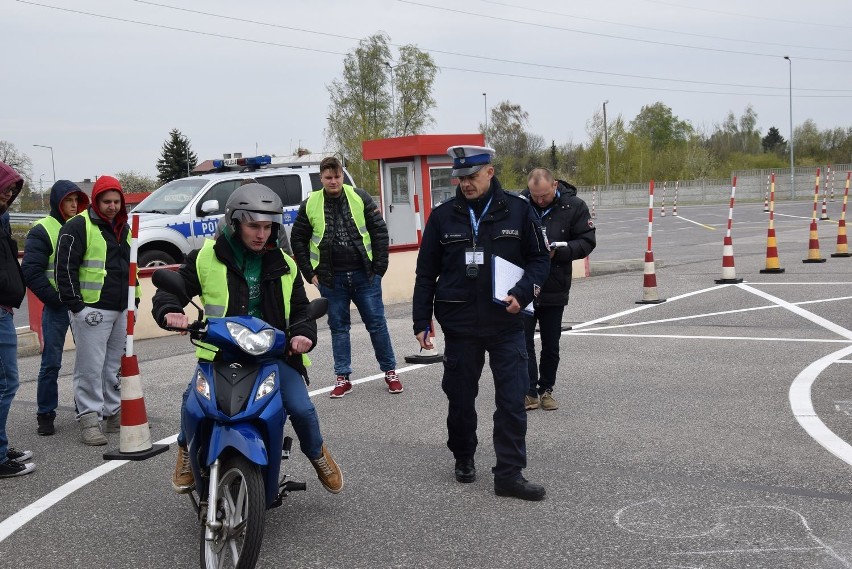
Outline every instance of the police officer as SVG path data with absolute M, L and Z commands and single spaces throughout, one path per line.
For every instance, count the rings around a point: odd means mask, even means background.
M 523 399 L 529 384 L 522 309 L 532 302 L 549 272 L 549 258 L 540 233 L 540 226 L 529 205 L 524 199 L 504 192 L 494 173 L 492 163 L 493 149 L 474 146 L 455 146 L 447 150 L 453 161 L 452 175 L 460 180 L 454 199 L 448 200 L 433 210 L 426 225 L 417 261 L 413 303 L 413 327 L 416 338 L 424 349 L 433 348 L 427 333 L 434 312 L 445 337 L 445 354 L 442 387 L 448 398 L 448 446 L 455 458 L 455 477 L 458 482 L 471 483 L 476 477 L 474 458 L 477 445 L 475 399 L 487 351 L 495 385 L 497 410 L 494 415 L 493 441 L 497 462 L 493 469 L 495 494 L 529 500 L 542 500 L 546 494 L 543 486 L 529 482 L 521 474 L 526 465 L 526 415 Z M 492 255 L 520 268 L 522 275 L 507 291 L 495 291 L 492 282 Z

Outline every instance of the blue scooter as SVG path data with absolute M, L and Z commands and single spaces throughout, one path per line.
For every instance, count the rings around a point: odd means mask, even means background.
M 186 329 L 193 344 L 200 342 L 217 347 L 221 352 L 215 362 L 198 361 L 182 416 L 192 470 L 196 484 L 194 493 L 189 494 L 201 522 L 200 549 L 201 568 L 255 568 L 263 537 L 266 510 L 281 505 L 283 497 L 293 491 L 305 490 L 306 484 L 280 475 L 281 460 L 289 458 L 292 438 L 282 436 L 286 415 L 279 394 L 277 362 L 271 354 L 283 354 L 287 348 L 287 334 L 254 317 L 242 316 L 204 319 L 203 310 L 188 298 L 183 279 L 171 270 L 158 270 L 151 276 L 155 286 L 176 296 L 185 305 L 190 303 L 198 309 L 200 317 Z M 321 298 L 310 303 L 306 320 L 320 319 L 327 311 L 327 299 Z

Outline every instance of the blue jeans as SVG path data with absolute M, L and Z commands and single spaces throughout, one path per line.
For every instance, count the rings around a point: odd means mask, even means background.
M 54 308 L 45 305 L 42 314 L 42 321 L 43 349 L 41 357 L 41 365 L 37 380 L 37 414 L 45 414 L 55 412 L 58 405 L 58 377 L 62 362 L 63 350 L 67 332 L 70 324 L 68 309 L 64 307 Z
M 350 302 L 354 302 L 369 334 L 376 358 L 383 372 L 396 369 L 396 362 L 385 317 L 380 275 L 374 275 L 369 278 L 364 270 L 349 272 L 338 272 L 334 274 L 332 288 L 319 284 L 319 293 L 328 300 L 328 322 L 331 333 L 335 375 L 351 375 Z
M 282 362 L 278 362 L 280 394 L 284 408 L 297 436 L 301 450 L 311 460 L 319 458 L 322 453 L 323 439 L 320 430 L 318 416 L 308 393 L 306 385 L 302 377 L 294 369 Z M 191 381 L 183 395 L 183 401 L 181 413 L 181 426 L 177 441 L 178 445 L 186 447 L 187 443 L 183 423 L 183 407 L 193 386 Z
M 559 344 L 562 332 L 562 319 L 565 306 L 540 306 L 535 309 L 534 316 L 524 316 L 526 344 L 529 360 L 528 359 L 530 382 L 528 396 L 537 397 L 547 391 L 552 391 L 555 384 L 558 365 L 560 361 Z M 534 339 L 536 320 L 539 325 L 541 344 L 540 364 L 536 360 Z
M 6 424 L 10 408 L 19 384 L 17 361 L 17 337 L 12 313 L 4 308 L 0 307 L 0 464 L 7 461 L 8 440 L 6 429 Z

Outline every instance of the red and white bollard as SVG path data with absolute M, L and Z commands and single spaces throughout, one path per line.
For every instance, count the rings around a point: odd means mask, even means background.
M 137 359 L 133 352 L 133 339 L 136 303 L 135 289 L 138 278 L 137 269 L 139 218 L 137 213 L 131 217 L 131 243 L 128 297 L 127 324 L 127 335 L 125 353 L 122 357 L 120 373 L 121 383 L 121 414 L 119 451 L 107 451 L 102 457 L 106 460 L 143 460 L 169 450 L 169 445 L 163 444 L 152 445 Z
M 677 209 L 677 204 L 679 185 L 679 181 L 678 179 L 675 183 L 675 187 L 673 204 L 673 208 L 672 215 L 674 216 L 678 216 Z
M 654 187 L 654 179 L 649 182 L 649 198 L 647 248 L 644 260 L 643 283 L 643 299 L 635 302 L 638 304 L 656 304 L 665 302 L 665 299 L 660 299 L 657 291 L 657 287 L 655 269 L 655 263 L 652 248 L 653 205 Z
M 727 231 L 723 243 L 722 278 L 714 281 L 718 284 L 735 284 L 740 283 L 744 280 L 736 277 L 732 240 L 732 222 L 735 197 L 736 183 L 737 178 L 734 176 L 732 182 Z

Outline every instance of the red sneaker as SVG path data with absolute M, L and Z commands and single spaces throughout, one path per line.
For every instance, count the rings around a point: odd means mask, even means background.
M 403 391 L 403 387 L 395 370 L 390 370 L 385 373 L 385 381 L 387 384 L 389 393 L 394 394 L 400 393 Z
M 334 388 L 331 392 L 329 398 L 341 398 L 352 389 L 352 385 L 347 376 L 338 375 L 336 379 L 336 383 Z

